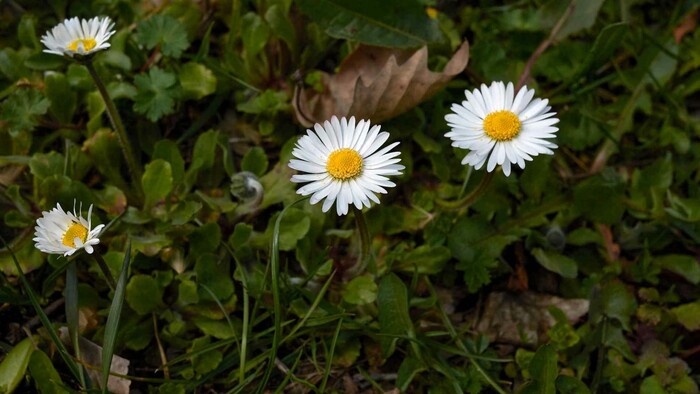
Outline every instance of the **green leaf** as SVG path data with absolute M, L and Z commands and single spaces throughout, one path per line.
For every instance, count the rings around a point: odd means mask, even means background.
M 576 71 L 573 75 L 573 79 L 599 67 L 612 56 L 614 50 L 622 44 L 623 40 L 629 29 L 629 24 L 624 22 L 619 22 L 608 25 L 602 29 L 596 38 L 592 46 Z
M 664 269 L 675 273 L 683 277 L 691 283 L 697 285 L 700 281 L 700 264 L 695 257 L 688 255 L 682 255 L 673 254 L 669 255 L 659 256 L 654 258 L 654 263 Z
M 272 90 L 265 90 L 265 91 L 249 100 L 238 104 L 237 109 L 242 112 L 252 114 L 273 116 L 282 111 L 286 111 L 290 108 L 289 103 L 289 96 L 284 91 Z
M 382 351 L 385 357 L 389 357 L 393 353 L 396 341 L 398 336 L 405 336 L 414 337 L 414 331 L 413 324 L 409 316 L 408 303 L 408 293 L 405 285 L 401 279 L 394 274 L 391 273 L 384 276 L 380 282 L 377 296 L 379 321 L 381 333 L 387 336 L 381 338 Z
M 145 195 L 145 200 L 144 204 L 145 208 L 153 207 L 156 203 L 163 199 L 169 194 L 172 189 L 173 183 L 172 171 L 169 163 L 161 159 L 155 159 L 145 167 L 144 173 L 142 177 L 142 183 Z
M 102 386 L 106 390 L 112 363 L 115 345 L 117 337 L 119 324 L 121 319 L 121 313 L 123 305 L 125 290 L 130 262 L 131 248 L 130 241 L 127 241 L 126 252 L 123 260 L 120 274 L 117 282 L 104 331 L 102 354 Z
M 214 253 L 220 244 L 222 236 L 221 234 L 221 230 L 218 224 L 214 222 L 211 222 L 197 228 L 189 235 L 191 252 L 193 255 L 198 256 L 207 253 Z
M 696 301 L 696 302 L 685 304 L 671 309 L 671 313 L 675 316 L 679 323 L 687 329 L 691 331 L 695 331 L 700 329 L 700 302 Z
M 176 226 L 182 225 L 191 221 L 195 215 L 200 211 L 203 205 L 199 202 L 193 201 L 180 201 L 170 215 L 171 223 Z
M 157 45 L 164 55 L 175 58 L 179 58 L 184 50 L 188 49 L 189 45 L 186 31 L 180 22 L 173 16 L 159 14 L 139 23 L 136 33 L 136 38 L 139 44 L 143 45 L 148 49 L 154 49 Z
M 178 77 L 182 88 L 183 98 L 188 99 L 193 99 L 198 100 L 215 92 L 217 84 L 217 77 L 205 66 L 195 62 L 190 62 L 183 65 L 178 73 Z
M 13 347 L 11 351 L 6 355 L 0 364 L 0 392 L 7 393 L 12 393 L 22 380 L 30 360 L 34 347 L 32 338 L 27 337 L 23 340 Z
M 576 278 L 578 271 L 578 267 L 576 261 L 568 257 L 553 251 L 546 251 L 536 247 L 532 252 L 533 255 L 542 266 L 548 270 L 556 273 L 566 278 Z
M 350 281 L 345 287 L 343 294 L 343 300 L 351 304 L 358 305 L 363 305 L 371 303 L 376 300 L 378 287 L 374 280 L 369 276 L 358 276 Z
M 184 174 L 184 161 L 176 143 L 171 140 L 166 139 L 157 142 L 154 147 L 152 159 L 163 159 L 169 163 L 172 171 L 173 185 L 177 185 L 182 181 Z
M 205 374 L 215 369 L 221 361 L 223 357 L 222 353 L 218 350 L 212 350 L 193 356 L 192 359 L 192 364 L 195 370 L 199 374 Z M 202 337 L 193 340 L 192 343 L 191 352 L 195 352 L 210 344 L 210 341 L 208 337 Z
M 132 276 L 126 288 L 126 300 L 130 307 L 140 315 L 144 315 L 153 311 L 162 304 L 162 291 L 157 282 L 152 276 L 140 274 Z
M 586 385 L 580 380 L 574 377 L 563 375 L 559 375 L 556 380 L 556 387 L 559 393 L 566 394 L 588 394 L 591 392 Z
M 423 46 L 441 39 L 441 34 L 436 20 L 429 18 L 422 3 L 418 1 L 408 0 L 388 0 L 379 2 L 368 0 L 347 1 L 337 0 L 297 0 L 300 9 L 323 28 L 326 33 L 335 38 L 346 39 L 377 46 L 403 48 L 411 48 Z
M 285 11 L 285 9 L 279 4 L 272 4 L 265 14 L 265 20 L 272 30 L 275 36 L 276 36 L 286 43 L 291 53 L 294 54 L 298 53 L 297 50 L 297 42 L 295 30 L 290 18 Z
M 66 394 L 70 392 L 62 388 L 64 384 L 60 376 L 49 357 L 44 352 L 39 349 L 35 349 L 32 353 L 28 366 L 31 375 L 39 392 L 42 394 Z
M 37 117 L 46 114 L 50 105 L 50 101 L 41 95 L 37 90 L 24 88 L 18 89 L 3 102 L 0 105 L 0 119 L 4 121 L 4 126 L 0 126 L 1 127 L 8 130 L 11 136 L 17 136 L 20 132 L 32 130 L 38 123 Z
M 623 202 L 623 197 L 624 189 L 617 175 L 608 172 L 600 176 L 595 176 L 577 184 L 574 189 L 574 206 L 577 212 L 581 213 L 585 217 L 595 222 L 606 224 L 613 224 L 619 222 L 625 210 Z
M 29 167 L 36 180 L 40 182 L 44 179 L 54 175 L 62 175 L 65 164 L 65 157 L 55 151 L 52 151 L 46 154 L 37 153 L 32 156 L 29 163 Z
M 637 306 L 636 299 L 621 282 L 613 281 L 603 286 L 600 292 L 600 300 L 591 300 L 600 302 L 600 307 L 603 313 L 608 317 L 617 319 L 625 330 L 629 330 L 629 324 L 631 316 L 635 313 Z M 593 311 L 594 307 L 592 304 L 591 308 Z
M 588 0 L 581 2 L 577 2 L 574 7 L 573 11 L 557 34 L 555 39 L 561 40 L 569 35 L 592 27 L 596 21 L 598 13 L 604 1 L 605 0 Z M 563 5 L 569 3 L 565 2 L 556 2 Z
M 198 256 L 194 269 L 197 276 L 197 283 L 208 287 L 218 300 L 225 301 L 233 294 L 234 288 L 232 277 L 226 260 L 222 261 L 218 256 L 211 253 L 206 253 Z M 208 293 L 200 290 L 199 295 L 200 299 L 211 299 Z
M 134 110 L 139 113 L 146 115 L 148 119 L 155 122 L 163 116 L 174 112 L 175 100 L 179 93 L 179 89 L 176 76 L 173 74 L 155 67 L 150 69 L 149 74 L 140 74 L 135 76 L 134 81 L 137 91 L 134 103 Z
M 77 105 L 77 94 L 71 88 L 65 75 L 61 73 L 49 73 L 44 79 L 46 95 L 50 102 L 50 112 L 63 124 L 70 124 Z
M 407 253 L 393 265 L 394 269 L 411 273 L 430 274 L 436 274 L 442 271 L 446 263 L 451 257 L 451 252 L 447 247 L 441 246 L 434 247 L 429 245 L 421 245 Z
M 178 286 L 178 304 L 183 305 L 195 304 L 199 302 L 199 297 L 196 284 L 193 280 L 182 279 Z
M 241 37 L 245 51 L 246 56 L 249 62 L 259 53 L 263 50 L 269 39 L 270 34 L 270 30 L 268 26 L 257 13 L 250 12 L 243 16 L 240 27 L 241 31 Z
M 298 208 L 289 208 L 280 225 L 279 234 L 279 249 L 283 251 L 288 251 L 294 249 L 298 241 L 305 237 L 309 230 L 311 225 L 311 221 L 309 217 L 308 213 Z M 274 215 L 270 219 L 266 236 L 271 237 L 272 235 L 271 229 L 273 228 L 272 224 L 276 219 L 278 215 Z
M 232 328 L 226 321 L 222 320 L 214 320 L 203 318 L 198 318 L 193 321 L 196 326 L 205 334 L 211 336 L 215 338 L 224 340 L 236 337 L 236 333 Z
M 544 394 L 556 394 L 555 381 L 558 375 L 557 358 L 557 354 L 554 345 L 550 344 L 546 344 L 539 348 L 528 365 L 528 371 L 533 380 L 529 382 L 521 389 L 520 393 L 525 394 L 535 393 Z
M 427 369 L 426 365 L 421 361 L 413 357 L 405 357 L 398 369 L 396 381 L 396 385 L 400 390 L 402 392 L 407 392 L 409 386 L 413 379 L 418 373 Z
M 253 147 L 245 154 L 241 162 L 241 169 L 244 171 L 248 171 L 254 174 L 259 177 L 263 176 L 267 170 L 269 162 L 266 154 L 263 148 L 259 147 Z

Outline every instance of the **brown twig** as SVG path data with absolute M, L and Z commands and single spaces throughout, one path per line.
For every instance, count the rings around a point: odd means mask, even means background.
M 44 312 L 47 316 L 54 312 L 57 309 L 64 305 L 65 298 L 61 298 L 56 300 L 50 304 L 45 308 L 44 307 Z M 25 323 L 23 327 L 27 328 L 31 328 L 39 323 L 40 319 L 37 315 Z
M 530 75 L 533 66 L 535 62 L 542 54 L 554 41 L 559 31 L 563 28 L 564 24 L 574 11 L 576 0 L 571 0 L 566 10 L 551 31 L 549 35 L 538 47 L 533 53 L 528 60 L 523 71 L 515 89 L 517 91 L 523 86 Z
M 155 313 L 152 313 L 153 324 L 154 330 L 154 334 L 158 348 L 162 366 L 164 376 L 166 380 L 170 378 L 167 356 L 166 355 L 159 337 L 158 330 L 157 319 Z

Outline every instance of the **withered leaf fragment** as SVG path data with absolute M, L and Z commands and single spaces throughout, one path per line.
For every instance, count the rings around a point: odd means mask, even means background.
M 304 126 L 309 127 L 315 123 L 320 123 L 334 116 L 354 116 L 359 119 L 370 119 L 376 123 L 396 116 L 416 106 L 440 90 L 454 77 L 466 68 L 469 58 L 469 44 L 465 40 L 441 72 L 431 71 L 428 67 L 428 50 L 426 46 L 416 50 L 404 50 L 361 45 L 343 61 L 336 75 L 322 74 L 323 92 L 310 89 L 298 89 L 295 93 L 294 107 L 297 118 Z

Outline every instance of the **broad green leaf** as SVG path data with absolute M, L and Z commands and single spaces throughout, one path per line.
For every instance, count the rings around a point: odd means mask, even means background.
M 42 95 L 37 90 L 26 88 L 16 90 L 16 91 L 0 104 L 0 119 L 4 121 L 3 129 L 7 129 L 12 137 L 16 137 L 20 132 L 27 131 L 31 131 L 38 123 L 38 116 L 46 114 L 50 106 L 50 101 Z
M 671 309 L 671 313 L 675 316 L 679 323 L 687 329 L 691 331 L 695 331 L 700 329 L 700 302 L 696 302 L 685 304 Z
M 697 285 L 700 281 L 700 264 L 695 256 L 672 254 L 670 255 L 659 256 L 654 258 L 654 263 L 662 268 L 680 275 L 693 284 Z
M 63 173 L 65 160 L 64 156 L 54 151 L 52 151 L 46 154 L 40 153 L 34 154 L 31 158 L 29 165 L 30 170 L 37 180 L 40 181 L 53 175 L 62 175 Z
M 179 71 L 178 76 L 182 89 L 183 98 L 198 100 L 215 92 L 217 84 L 217 79 L 213 72 L 201 63 L 190 62 L 183 65 Z
M 199 297 L 196 284 L 193 280 L 182 279 L 178 286 L 178 304 L 183 305 L 195 304 L 199 302 Z
M 576 185 L 574 189 L 574 206 L 577 212 L 581 213 L 585 217 L 593 221 L 605 224 L 613 224 L 619 222 L 625 210 L 623 203 L 623 198 L 624 188 L 616 174 L 607 173 L 590 178 Z
M 49 108 L 50 112 L 54 116 L 63 124 L 70 124 L 77 105 L 77 94 L 71 89 L 69 84 L 65 75 L 60 73 L 51 73 L 44 78 L 45 88 L 45 93 L 51 104 Z
M 408 303 L 408 295 L 406 287 L 402 280 L 394 274 L 391 273 L 384 276 L 380 282 L 377 296 L 379 321 L 381 333 L 386 336 L 381 339 L 382 350 L 385 357 L 389 357 L 393 353 L 396 341 L 398 336 L 405 336 L 414 337 L 414 331 L 413 324 L 409 316 Z
M 143 189 L 145 194 L 145 200 L 144 204 L 146 208 L 152 207 L 158 202 L 166 197 L 172 189 L 173 183 L 172 171 L 170 165 L 167 161 L 160 159 L 156 159 L 146 165 L 142 180 Z
M 232 277 L 226 260 L 221 260 L 217 255 L 210 253 L 206 253 L 198 256 L 194 269 L 197 276 L 197 283 L 205 286 L 209 288 L 219 301 L 224 302 L 233 294 L 234 288 Z M 207 291 L 199 290 L 199 299 L 212 299 Z
M 327 34 L 335 38 L 346 39 L 377 46 L 403 48 L 415 48 L 440 40 L 441 36 L 437 21 L 429 17 L 426 12 L 425 7 L 421 2 L 412 0 L 388 0 L 379 2 L 368 0 L 347 1 L 337 0 L 297 0 L 300 9 L 323 28 Z
M 179 88 L 175 74 L 170 73 L 154 67 L 146 74 L 139 74 L 134 77 L 134 83 L 137 89 L 137 92 L 134 103 L 134 110 L 139 113 L 144 114 L 150 120 L 154 122 L 158 120 L 163 116 L 174 112 L 175 104 L 175 100 L 179 94 Z
M 214 222 L 211 222 L 197 228 L 189 235 L 190 247 L 194 256 L 199 256 L 206 253 L 214 253 L 219 246 L 222 238 L 221 229 L 218 224 Z
M 158 46 L 162 53 L 166 56 L 177 58 L 181 56 L 183 51 L 189 47 L 189 43 L 187 37 L 187 33 L 181 23 L 173 17 L 168 15 L 157 14 L 147 20 L 140 22 L 137 28 L 136 35 L 137 41 L 148 49 L 153 49 Z
M 298 208 L 288 208 L 287 212 L 280 223 L 279 238 L 279 249 L 283 251 L 288 251 L 294 249 L 298 241 L 305 237 L 309 230 L 311 225 L 311 220 L 308 213 Z M 272 226 L 278 215 L 274 215 L 270 219 L 268 226 L 268 230 L 266 233 L 266 237 L 272 237 Z
M 215 369 L 221 361 L 223 356 L 220 350 L 212 350 L 193 356 L 192 359 L 192 365 L 197 373 L 201 375 L 209 372 Z M 209 337 L 203 337 L 192 340 L 191 352 L 195 352 L 200 349 L 210 344 L 210 340 Z
M 116 133 L 108 129 L 100 129 L 84 142 L 83 147 L 89 155 L 98 171 L 108 179 L 113 184 L 123 190 L 127 190 L 128 186 L 122 175 L 121 168 L 124 163 L 123 154 L 119 146 L 120 142 Z
M 407 392 L 409 386 L 413 379 L 418 373 L 427 369 L 426 365 L 421 361 L 414 357 L 410 356 L 404 359 L 399 367 L 397 374 L 396 382 L 396 386 L 403 392 Z
M 241 31 L 241 36 L 245 50 L 246 56 L 249 62 L 259 53 L 260 53 L 267 43 L 270 35 L 270 29 L 260 16 L 253 12 L 249 12 L 242 18 L 242 22 L 240 27 Z
M 226 320 L 214 320 L 203 318 L 198 318 L 193 321 L 196 326 L 205 334 L 211 336 L 215 338 L 224 340 L 237 337 L 237 334 L 232 329 Z
M 182 225 L 191 221 L 197 212 L 199 212 L 203 206 L 202 203 L 194 201 L 180 201 L 171 213 L 170 216 L 172 224 L 176 226 Z
M 290 51 L 293 55 L 298 53 L 297 46 L 297 42 L 295 30 L 290 18 L 286 13 L 284 8 L 279 4 L 274 4 L 270 6 L 265 14 L 265 19 L 275 36 L 276 36 L 286 43 Z
M 66 394 L 70 393 L 62 387 L 64 384 L 58 372 L 54 366 L 52 361 L 44 352 L 39 349 L 35 349 L 32 354 L 28 366 L 30 373 L 38 391 L 42 394 Z
M 165 139 L 157 142 L 154 147 L 152 159 L 162 159 L 168 162 L 171 168 L 173 181 L 173 185 L 177 185 L 182 181 L 184 174 L 184 161 L 176 143 L 169 139 Z
M 566 394 L 589 394 L 590 392 L 589 388 L 580 380 L 574 377 L 563 375 L 559 375 L 556 380 L 556 387 L 559 393 Z
M 441 246 L 434 247 L 429 245 L 421 245 L 407 253 L 392 265 L 394 269 L 411 273 L 415 272 L 422 274 L 436 274 L 442 271 L 446 263 L 451 257 L 451 252 L 447 247 Z
M 30 360 L 34 347 L 32 338 L 26 338 L 14 346 L 11 350 L 0 363 L 0 392 L 7 393 L 12 393 L 22 380 Z
M 608 60 L 612 55 L 614 50 L 622 44 L 623 40 L 629 29 L 629 24 L 624 22 L 619 22 L 608 25 L 602 29 L 594 41 L 592 46 L 576 71 L 573 76 L 575 77 L 583 75 L 589 72 L 589 70 L 594 70 Z
M 267 170 L 269 162 L 266 154 L 264 150 L 260 147 L 253 147 L 245 154 L 241 162 L 241 169 L 244 171 L 248 171 L 254 174 L 259 177 L 263 176 Z
M 520 393 L 525 394 L 535 393 L 542 394 L 556 394 L 555 381 L 558 375 L 557 358 L 557 354 L 554 345 L 548 344 L 539 348 L 528 365 L 528 371 L 533 380 L 529 382 L 521 389 Z
M 532 251 L 533 255 L 542 266 L 548 270 L 556 273 L 566 278 L 576 278 L 578 273 L 578 269 L 576 261 L 559 253 L 552 251 L 547 251 L 537 248 Z
M 138 274 L 131 277 L 126 288 L 126 300 L 130 307 L 140 315 L 144 315 L 153 311 L 162 304 L 162 290 L 158 285 L 157 281 L 153 277 L 149 275 Z
M 561 40 L 569 35 L 592 27 L 596 21 L 598 13 L 604 1 L 605 0 L 588 0 L 584 1 L 577 1 L 571 14 L 557 34 L 555 39 Z M 568 2 L 558 2 L 556 3 L 568 5 Z
M 345 287 L 343 291 L 343 300 L 351 304 L 358 305 L 370 304 L 376 300 L 378 287 L 374 280 L 369 276 L 358 276 L 350 281 Z

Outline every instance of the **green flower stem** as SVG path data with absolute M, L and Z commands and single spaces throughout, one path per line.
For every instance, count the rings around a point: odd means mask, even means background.
M 356 276 L 362 273 L 366 268 L 369 262 L 370 246 L 370 236 L 366 221 L 362 210 L 353 206 L 353 212 L 356 224 L 357 231 L 359 232 L 360 238 L 360 254 L 357 263 L 349 269 L 346 272 L 352 276 Z
M 112 291 L 115 291 L 116 287 L 116 283 L 114 278 L 111 273 L 111 271 L 104 259 L 99 253 L 95 252 L 96 253 L 91 254 L 97 263 L 103 274 L 108 284 Z
M 65 298 L 65 304 L 66 316 L 69 332 L 74 350 L 75 358 L 80 361 L 81 360 L 79 342 L 79 320 L 78 297 L 78 290 L 77 269 L 75 261 L 71 261 L 68 266 L 66 273 Z M 82 387 L 87 388 L 84 373 L 83 367 L 79 365 L 78 369 L 80 382 Z
M 448 210 L 460 210 L 468 207 L 476 201 L 488 188 L 494 176 L 494 172 L 486 172 L 480 183 L 476 188 L 476 189 L 466 196 L 460 199 L 453 201 L 449 201 L 438 199 L 436 199 L 436 203 L 441 207 Z
M 123 123 L 114 103 L 109 95 L 105 86 L 95 69 L 91 57 L 86 57 L 80 62 L 85 65 L 94 81 L 104 101 L 107 113 L 112 125 L 118 136 L 127 165 L 131 174 L 132 183 L 135 189 L 138 206 L 142 204 L 143 196 L 144 195 L 141 183 L 142 175 L 142 171 L 134 153 Z

